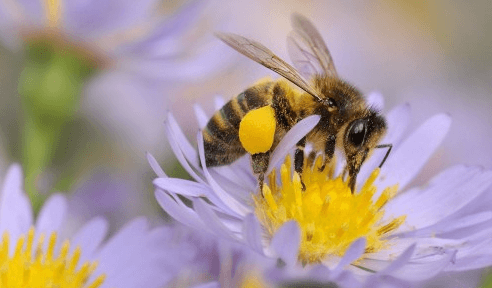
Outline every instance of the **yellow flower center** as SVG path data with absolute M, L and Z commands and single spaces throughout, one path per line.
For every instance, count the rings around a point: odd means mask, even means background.
M 379 169 L 375 169 L 366 181 L 358 193 L 352 194 L 347 182 L 343 180 L 341 176 L 334 178 L 335 160 L 323 171 L 318 171 L 322 164 L 322 158 L 318 157 L 312 167 L 303 167 L 302 180 L 307 188 L 303 192 L 300 176 L 296 173 L 291 177 L 291 160 L 289 155 L 280 169 L 281 185 L 277 185 L 275 170 L 269 176 L 269 185 L 264 185 L 262 195 L 254 195 L 255 211 L 260 221 L 271 236 L 287 221 L 294 220 L 298 222 L 301 230 L 301 243 L 298 259 L 304 264 L 321 262 L 325 257 L 334 256 L 343 256 L 345 252 L 354 241 L 361 237 L 365 237 L 367 242 L 365 249 L 366 253 L 376 252 L 388 245 L 387 237 L 405 221 L 406 216 L 401 216 L 385 222 L 381 221 L 385 213 L 383 207 L 388 201 L 395 196 L 398 189 L 397 185 L 385 189 L 377 199 L 372 199 L 378 188 L 373 184 L 379 173 Z
M 61 1 L 59 0 L 45 0 L 45 5 L 47 22 L 47 26 L 53 28 L 55 28 L 59 26 L 61 19 Z
M 242 288 L 264 288 L 268 287 L 268 286 L 263 279 L 260 273 L 253 268 L 249 268 L 249 271 L 243 275 L 242 279 L 241 279 L 239 287 Z
M 0 287 L 20 288 L 27 287 L 44 287 L 73 288 L 83 287 L 86 288 L 96 288 L 101 286 L 105 279 L 105 275 L 100 275 L 91 283 L 87 283 L 89 278 L 96 268 L 97 262 L 86 262 L 79 266 L 78 264 L 81 254 L 81 250 L 78 246 L 70 257 L 68 254 L 70 247 L 68 239 L 63 243 L 59 253 L 55 256 L 55 247 L 57 236 L 55 232 L 50 235 L 46 252 L 43 248 L 45 239 L 45 235 L 41 234 L 35 248 L 33 245 L 34 235 L 34 229 L 31 228 L 26 236 L 22 235 L 18 240 L 15 246 L 15 250 L 13 255 L 9 257 L 9 246 L 10 238 L 7 232 L 4 233 L 0 247 Z

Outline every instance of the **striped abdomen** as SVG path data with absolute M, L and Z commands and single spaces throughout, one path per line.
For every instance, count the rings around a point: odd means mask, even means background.
M 272 82 L 268 82 L 247 89 L 242 93 L 228 102 L 218 111 L 212 117 L 203 131 L 205 156 L 207 166 L 217 166 L 229 164 L 236 160 L 247 152 L 243 148 L 239 139 L 239 126 L 242 118 L 251 110 L 259 108 L 271 104 L 272 95 L 271 90 Z

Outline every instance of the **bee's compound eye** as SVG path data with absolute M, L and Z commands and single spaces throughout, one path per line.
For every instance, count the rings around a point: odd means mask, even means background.
M 352 122 L 348 135 L 348 139 L 352 145 L 356 146 L 361 146 L 363 143 L 365 139 L 366 131 L 366 121 L 362 119 L 359 119 Z

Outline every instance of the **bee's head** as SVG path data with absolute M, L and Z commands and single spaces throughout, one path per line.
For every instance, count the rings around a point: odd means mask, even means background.
M 350 186 L 353 192 L 354 190 L 356 177 L 363 163 L 368 155 L 381 139 L 386 131 L 386 121 L 379 113 L 371 109 L 370 109 L 365 117 L 358 118 L 349 123 L 345 132 L 343 144 L 347 162 L 347 166 L 350 179 Z

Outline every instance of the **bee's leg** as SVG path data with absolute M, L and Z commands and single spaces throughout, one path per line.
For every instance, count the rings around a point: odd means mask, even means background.
M 379 168 L 381 168 L 385 162 L 389 155 L 392 149 L 393 145 L 391 144 L 383 144 L 375 146 L 375 148 L 388 148 L 387 153 L 386 152 L 385 156 L 379 166 Z
M 264 173 L 260 173 L 258 177 L 258 180 L 260 192 L 261 194 L 263 198 L 264 196 L 263 191 L 264 177 Z
M 322 166 L 319 169 L 320 172 L 324 170 L 325 169 L 327 164 L 330 163 L 333 158 L 335 150 L 336 138 L 335 134 L 334 133 L 330 135 L 329 135 L 327 140 L 325 144 L 325 149 L 324 154 L 325 152 L 324 158 L 324 162 Z
M 254 154 L 252 156 L 252 163 L 253 173 L 258 174 L 258 178 L 260 191 L 262 191 L 264 180 L 264 175 L 267 171 L 271 153 L 272 152 L 268 151 L 267 152 Z
M 310 169 L 313 167 L 316 157 L 316 153 L 315 151 L 311 151 L 308 156 L 307 160 L 307 164 L 306 167 Z
M 295 152 L 294 165 L 295 171 L 299 174 L 301 181 L 302 186 L 302 190 L 305 191 L 306 187 L 302 179 L 302 174 L 304 159 L 304 150 L 306 142 L 306 137 L 304 137 L 296 144 L 297 148 Z

